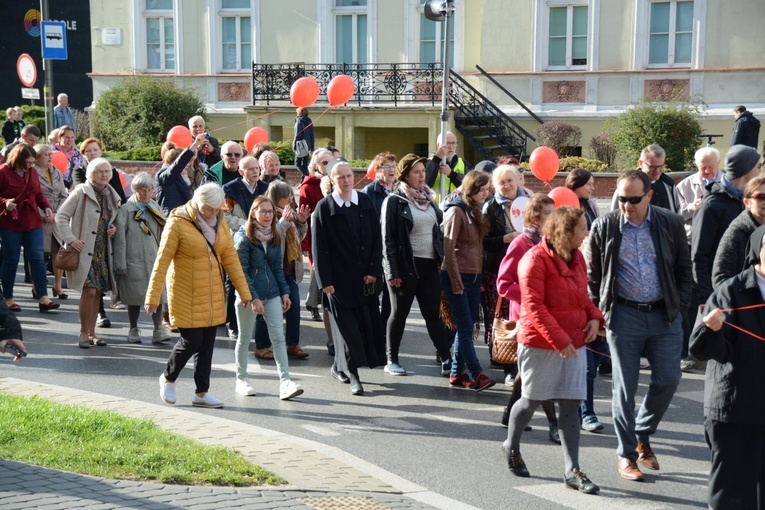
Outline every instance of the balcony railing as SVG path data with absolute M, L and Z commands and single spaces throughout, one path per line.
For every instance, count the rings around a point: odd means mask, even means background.
M 443 69 L 441 63 L 421 63 L 387 64 L 383 63 L 361 64 L 320 64 L 290 63 L 288 64 L 253 64 L 253 102 L 257 104 L 289 101 L 290 86 L 298 79 L 305 76 L 315 77 L 320 87 L 319 102 L 327 102 L 326 89 L 331 79 L 338 75 L 345 74 L 353 78 L 357 88 L 350 102 L 360 106 L 374 103 L 413 104 L 429 104 L 433 106 L 440 104 L 443 75 Z

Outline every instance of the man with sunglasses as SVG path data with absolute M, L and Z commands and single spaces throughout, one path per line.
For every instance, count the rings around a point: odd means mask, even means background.
M 691 287 L 691 269 L 682 216 L 652 204 L 653 192 L 649 175 L 641 170 L 629 170 L 621 175 L 617 184 L 617 200 L 620 208 L 596 219 L 591 228 L 589 240 L 588 281 L 590 297 L 603 313 L 606 321 L 606 335 L 612 356 L 613 376 L 612 410 L 618 443 L 618 472 L 627 480 L 643 481 L 643 475 L 638 467 L 639 462 L 650 469 L 659 470 L 659 464 L 649 443 L 670 403 L 681 377 L 680 360 L 682 341 L 681 311 L 689 305 Z M 635 395 L 638 387 L 641 353 L 646 356 L 651 366 L 650 384 L 636 417 L 635 412 Z
M 229 182 L 241 177 L 239 173 L 239 164 L 240 160 L 243 156 L 243 148 L 235 141 L 229 141 L 224 143 L 221 149 L 222 160 L 215 164 L 209 170 L 217 177 L 219 185 L 223 186 Z
M 650 204 L 655 206 L 662 207 L 676 213 L 680 213 L 680 198 L 674 180 L 665 174 L 665 164 L 666 154 L 663 148 L 655 143 L 646 147 L 642 150 L 638 164 L 638 169 L 647 174 L 651 182 L 651 189 L 653 192 Z M 618 195 L 615 191 L 612 202 L 612 210 L 619 209 Z

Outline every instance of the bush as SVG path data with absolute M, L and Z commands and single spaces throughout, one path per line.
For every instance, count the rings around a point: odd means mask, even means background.
M 700 123 L 702 103 L 690 101 L 672 101 L 665 103 L 649 101 L 641 101 L 614 119 L 606 123 L 608 129 L 612 134 L 613 143 L 617 146 L 619 155 L 628 166 L 635 166 L 639 160 L 640 153 L 643 148 L 651 144 L 660 145 L 666 152 L 666 168 L 679 171 L 694 169 L 694 154 L 702 141 L 697 137 L 704 132 Z
M 28 124 L 32 124 L 38 127 L 43 135 L 40 143 L 47 143 L 43 139 L 47 137 L 47 133 L 45 117 L 45 109 L 41 106 L 37 106 L 23 105 L 22 107 L 23 115 L 23 120 Z
M 90 136 L 90 127 L 89 114 L 84 111 L 72 108 L 73 115 L 75 120 L 76 128 L 76 140 L 79 142 L 83 141 Z
M 617 148 L 613 141 L 610 133 L 606 131 L 603 131 L 594 136 L 591 140 L 589 145 L 591 156 L 595 159 L 603 162 L 611 169 L 615 168 L 617 153 Z
M 204 105 L 194 89 L 180 89 L 170 82 L 156 79 L 143 75 L 135 75 L 124 80 L 101 95 L 91 116 L 94 135 L 101 139 L 105 147 L 119 151 L 157 145 L 163 143 L 167 132 L 175 125 L 186 125 L 191 116 L 204 114 Z
M 274 151 L 279 158 L 281 165 L 294 165 L 294 152 L 291 146 L 291 142 L 285 142 L 281 141 L 277 142 L 271 140 L 269 143 L 273 148 L 274 146 Z
M 559 171 L 568 172 L 576 168 L 582 168 L 594 173 L 601 172 L 608 172 L 609 168 L 608 165 L 601 161 L 580 157 L 564 157 L 559 160 Z M 528 162 L 522 162 L 520 165 L 524 172 L 531 172 L 530 167 Z
M 552 148 L 561 156 L 569 154 L 571 148 L 579 146 L 581 138 L 582 132 L 581 128 L 568 122 L 562 121 L 550 121 L 542 124 L 537 127 L 538 143 Z

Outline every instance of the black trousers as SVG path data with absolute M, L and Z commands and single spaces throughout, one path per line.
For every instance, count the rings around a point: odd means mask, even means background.
M 209 390 L 212 359 L 217 326 L 210 326 L 201 328 L 179 328 L 180 338 L 174 347 L 169 357 L 164 375 L 169 382 L 174 382 L 178 377 L 188 361 L 194 356 L 195 360 L 194 378 L 196 386 L 196 394 L 205 393 Z
M 446 361 L 451 358 L 450 349 L 451 344 L 447 339 L 446 328 L 439 315 L 441 288 L 438 264 L 434 259 L 415 258 L 415 268 L 418 278 L 412 278 L 402 279 L 401 287 L 394 287 L 388 286 L 391 304 L 391 313 L 387 323 L 387 357 L 392 362 L 398 362 L 399 351 L 406 323 L 414 298 L 417 298 L 431 340 L 442 360 Z
M 708 500 L 709 508 L 715 510 L 740 509 L 765 510 L 765 425 L 731 424 L 707 419 L 705 421 L 705 439 L 711 451 L 711 470 L 708 488 Z
M 235 293 L 235 288 L 227 274 L 225 278 L 226 298 L 226 321 L 228 329 L 238 332 L 238 325 L 235 310 L 235 302 L 236 298 Z

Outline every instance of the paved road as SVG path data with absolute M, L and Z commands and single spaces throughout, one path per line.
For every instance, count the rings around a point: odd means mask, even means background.
M 662 428 L 652 442 L 663 469 L 656 474 L 648 474 L 645 484 L 622 480 L 616 472 L 615 441 L 610 413 L 610 379 L 596 380 L 596 407 L 606 428 L 602 434 L 582 433 L 581 468 L 603 489 L 599 497 L 581 495 L 562 485 L 563 462 L 560 448 L 547 440 L 546 423 L 541 412 L 533 421 L 534 430 L 524 436 L 522 451 L 533 477 L 521 480 L 510 475 L 498 448 L 507 431 L 498 423 L 510 389 L 501 384 L 481 393 L 450 388 L 435 364 L 434 350 L 427 337 L 421 317 L 413 310 L 402 348 L 401 364 L 411 373 L 406 377 L 392 377 L 380 369 L 360 371 L 367 393 L 362 397 L 351 397 L 348 385 L 339 384 L 327 374 L 332 359 L 326 354 L 324 328 L 303 313 L 301 345 L 312 355 L 308 360 L 290 362 L 292 375 L 307 391 L 292 403 L 278 400 L 278 380 L 274 364 L 251 359 L 250 374 L 258 395 L 252 398 L 235 395 L 233 342 L 220 335 L 215 350 L 211 392 L 226 402 L 224 410 L 199 410 L 190 406 L 193 390 L 192 370 L 186 369 L 177 383 L 178 403 L 174 408 L 160 407 L 156 379 L 164 366 L 170 346 L 127 345 L 127 314 L 123 311 L 109 311 L 114 326 L 99 333 L 111 343 L 106 348 L 77 349 L 77 292 L 56 313 L 40 314 L 34 309 L 27 285 L 20 285 L 17 292 L 30 356 L 17 366 L 6 356 L 0 357 L 0 375 L 119 398 L 123 401 L 157 405 L 156 417 L 178 410 L 203 419 L 218 419 L 271 431 L 294 442 L 307 441 L 324 448 L 327 455 L 390 485 L 398 492 L 417 494 L 421 501 L 436 508 L 457 508 L 457 502 L 481 509 L 524 508 L 538 509 L 567 508 L 645 508 L 704 508 L 709 453 L 703 441 L 702 410 L 703 374 L 685 374 Z M 488 362 L 487 348 L 477 344 L 481 361 Z M 641 375 L 641 389 L 645 389 L 650 372 Z M 209 430 L 211 437 L 223 434 L 220 427 Z M 501 371 L 488 369 L 489 374 L 501 380 Z M 149 330 L 148 316 L 141 319 L 145 330 Z

